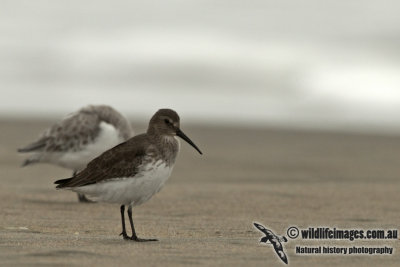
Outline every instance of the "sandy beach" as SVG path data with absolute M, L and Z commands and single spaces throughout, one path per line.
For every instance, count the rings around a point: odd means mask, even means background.
M 95 266 L 125 266 L 129 265 L 150 266 L 210 265 L 215 266 L 284 266 L 275 253 L 271 245 L 260 245 L 259 240 L 262 234 L 253 228 L 252 221 L 258 221 L 279 235 L 286 235 L 286 231 L 291 225 L 302 229 L 321 226 L 349 229 L 397 229 L 400 221 L 400 137 L 268 129 L 250 129 L 230 127 L 200 126 L 183 124 L 182 129 L 204 152 L 203 157 L 184 142 L 173 173 L 165 187 L 147 203 L 133 209 L 133 217 L 139 237 L 158 238 L 160 242 L 150 243 L 138 243 L 125 241 L 118 235 L 121 231 L 119 209 L 118 205 L 102 204 L 79 204 L 75 193 L 55 190 L 53 183 L 57 179 L 70 177 L 71 171 L 50 165 L 38 165 L 20 168 L 24 156 L 16 154 L 16 149 L 35 139 L 39 133 L 53 122 L 43 121 L 0 120 L 0 265 L 5 266 Z M 309 241 L 296 238 L 284 243 L 284 248 L 289 260 L 289 266 L 398 266 L 400 258 L 399 249 L 399 240 L 365 240 L 357 241 L 335 240 L 321 240 Z M 394 255 L 296 255 L 296 246 L 324 246 L 358 246 L 394 248 Z M 138 133 L 145 131 L 145 124 L 133 122 Z

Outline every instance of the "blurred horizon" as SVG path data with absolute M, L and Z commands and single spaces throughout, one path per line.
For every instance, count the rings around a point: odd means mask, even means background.
M 175 109 L 186 122 L 202 122 L 254 126 L 277 126 L 312 129 L 400 133 L 400 19 L 398 13 L 400 1 L 368 1 L 354 0 L 345 2 L 308 0 L 296 1 L 182 1 L 172 0 L 155 3 L 132 1 L 45 1 L 3 1 L 0 19 L 0 73 L 0 118 L 60 118 L 88 104 L 108 104 L 131 118 L 148 119 L 157 109 L 167 107 Z

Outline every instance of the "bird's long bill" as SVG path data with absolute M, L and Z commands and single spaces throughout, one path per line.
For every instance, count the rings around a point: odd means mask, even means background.
M 191 141 L 189 137 L 188 137 L 178 128 L 176 132 L 176 135 L 180 137 L 188 143 L 193 147 L 201 154 L 202 154 L 202 153 L 198 147 Z

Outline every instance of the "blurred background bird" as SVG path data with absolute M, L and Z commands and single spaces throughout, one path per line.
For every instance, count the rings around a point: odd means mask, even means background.
M 37 163 L 50 163 L 73 170 L 73 175 L 86 167 L 86 164 L 103 152 L 117 145 L 133 136 L 133 131 L 128 120 L 112 107 L 104 105 L 91 105 L 83 108 L 76 112 L 71 114 L 61 121 L 53 125 L 48 129 L 42 133 L 38 139 L 25 147 L 18 149 L 19 153 L 31 153 L 21 166 L 25 166 Z M 78 198 L 80 202 L 90 202 L 83 194 L 78 194 Z

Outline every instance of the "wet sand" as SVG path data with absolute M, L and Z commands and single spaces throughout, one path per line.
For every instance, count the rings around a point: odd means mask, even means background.
M 53 180 L 70 177 L 71 171 L 44 164 L 23 168 L 19 167 L 24 157 L 16 153 L 16 148 L 27 144 L 49 125 L 51 121 L 23 121 L 1 120 L 0 125 L 0 265 L 7 266 L 60 265 L 98 266 L 153 265 L 174 266 L 178 265 L 283 266 L 270 245 L 259 245 L 260 234 L 252 226 L 252 221 L 258 221 L 282 236 L 292 224 L 300 228 L 327 226 L 348 229 L 397 229 L 400 221 L 400 137 L 297 131 L 269 129 L 249 129 L 187 125 L 183 129 L 205 153 L 201 156 L 184 142 L 172 175 L 163 190 L 142 206 L 134 208 L 133 215 L 139 237 L 158 238 L 160 242 L 150 243 L 135 243 L 122 240 L 118 235 L 121 231 L 119 209 L 118 205 L 102 204 L 79 204 L 75 193 L 54 190 Z M 398 241 L 383 240 L 341 241 L 307 241 L 299 239 L 289 239 L 284 248 L 291 264 L 295 266 L 383 266 L 398 265 L 400 258 Z M 295 246 L 321 246 L 386 246 L 396 248 L 393 256 L 374 256 L 332 256 L 326 255 L 312 256 L 296 255 Z M 144 124 L 134 127 L 139 133 L 144 131 Z

